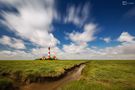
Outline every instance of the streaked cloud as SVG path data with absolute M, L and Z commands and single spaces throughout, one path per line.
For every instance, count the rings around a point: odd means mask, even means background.
M 17 49 L 26 49 L 26 48 L 23 41 L 22 40 L 11 37 L 10 37 L 3 35 L 0 39 L 0 44 L 6 45 L 12 48 Z
M 64 21 L 66 22 L 64 23 L 72 23 L 78 26 L 80 26 L 84 25 L 89 16 L 90 10 L 90 6 L 89 5 L 91 4 L 88 3 L 83 6 L 79 6 L 77 7 L 73 6 L 75 5 L 68 7 L 67 12 L 67 16 L 66 16 Z
M 0 22 L 9 28 L 9 31 L 13 32 L 19 39 L 10 36 L 4 35 L 0 38 L 0 44 L 15 49 L 9 50 L 0 50 L 0 59 L 34 59 L 40 57 L 44 55 L 47 55 L 49 45 L 50 47 L 51 45 L 51 53 L 52 55 L 56 54 L 59 59 L 134 59 L 135 57 L 134 52 L 135 54 L 135 36 L 132 35 L 128 32 L 123 32 L 116 38 L 118 39 L 113 42 L 120 42 L 119 44 L 115 46 L 105 47 L 104 48 L 94 47 L 91 46 L 91 42 L 98 39 L 99 38 L 96 34 L 98 31 L 99 26 L 97 24 L 99 23 L 94 23 L 87 18 L 90 18 L 90 5 L 91 4 L 87 3 L 83 5 L 77 5 L 79 6 L 73 5 L 69 6 L 66 10 L 66 16 L 62 16 L 65 19 L 61 18 L 61 15 L 56 11 L 55 4 L 56 4 L 55 0 L 0 0 L 2 3 L 10 5 L 17 9 L 18 12 L 14 12 L 2 11 L 1 15 L 2 15 L 4 19 L 0 20 Z M 59 20 L 63 19 L 64 23 L 62 22 L 64 25 L 71 24 L 75 25 L 75 31 L 72 31 L 67 35 L 69 42 L 68 44 L 62 44 L 61 43 L 59 39 L 54 36 L 53 28 L 56 28 L 53 26 L 54 20 Z M 100 39 L 107 43 L 111 43 L 112 39 L 110 35 Z M 37 45 L 34 47 L 29 48 L 25 46 L 25 40 L 29 41 L 32 45 Z M 129 16 L 134 17 L 134 10 L 135 9 L 131 10 L 126 14 Z M 78 28 L 83 31 L 77 31 Z M 61 48 L 57 45 L 61 44 Z M 63 37 L 58 36 L 61 38 L 65 38 Z
M 37 45 L 42 47 L 55 46 L 59 43 L 59 39 L 58 41 L 51 32 L 52 30 L 52 21 L 53 23 L 55 9 L 54 8 L 54 1 L 52 0 L 39 0 L 41 1 L 35 0 L 23 0 L 17 1 L 15 0 L 15 2 L 10 2 L 8 3 L 15 4 L 14 6 L 18 11 L 18 13 L 5 12 L 2 14 L 5 20 L 6 27 L 7 25 L 13 33 L 14 32 L 17 35 L 24 39 L 26 39 Z M 7 0 L 8 1 L 3 1 L 6 3 L 9 1 Z M 51 40 L 51 44 L 50 42 Z

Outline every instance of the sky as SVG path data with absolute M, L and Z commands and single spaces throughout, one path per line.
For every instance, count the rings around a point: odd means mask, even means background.
M 107 59 L 105 60 L 117 59 L 115 60 L 121 59 L 121 60 L 125 59 L 127 60 L 131 59 L 135 59 L 135 0 L 0 0 L 0 60 L 29 60 L 38 58 L 43 56 L 47 56 L 48 51 L 48 47 L 51 47 L 51 56 L 56 55 L 58 59 L 66 59 L 66 60 L 70 59 L 74 60 L 79 59 L 83 59 L 92 60 L 97 59 L 102 60 Z

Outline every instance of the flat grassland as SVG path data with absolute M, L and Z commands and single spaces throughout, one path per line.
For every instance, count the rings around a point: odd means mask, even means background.
M 33 61 L 27 60 L 29 61 L 25 60 L 25 61 L 23 60 L 19 61 L 15 60 L 17 61 L 13 60 L 15 61 L 0 61 L 0 75 L 5 74 L 3 73 L 8 74 L 12 74 L 18 72 L 20 72 L 25 75 L 31 74 L 35 74 L 33 73 L 43 76 L 53 76 L 51 77 L 59 75 L 64 72 L 65 69 L 68 69 L 74 66 L 75 65 L 79 64 L 83 62 L 87 62 L 83 60 L 76 60 L 78 61 L 74 60 L 51 60 L 53 61 L 49 60 L 37 60 Z
M 90 60 L 86 65 L 82 72 L 82 74 L 80 80 L 74 81 L 71 82 L 63 86 L 62 86 L 60 90 L 135 90 L 135 60 Z M 18 80 L 17 82 L 23 81 L 27 79 L 35 80 L 37 76 L 38 77 L 55 77 L 61 75 L 63 72 L 64 74 L 65 69 L 68 69 L 76 65 L 86 62 L 85 60 L 62 60 L 52 61 L 46 60 L 48 61 L 42 61 L 38 60 L 33 61 L 27 60 L 29 61 L 0 61 L 0 90 L 8 90 L 13 86 L 12 83 L 14 83 L 13 80 Z
M 79 65 L 78 64 L 86 62 L 87 61 L 81 60 L 76 60 L 78 61 L 72 60 L 43 60 L 44 61 L 40 60 L 11 60 L 13 61 L 9 60 L 4 60 L 6 61 L 2 60 L 4 61 L 0 61 L 0 90 L 2 89 L 3 90 L 8 90 L 12 85 L 14 81 L 21 82 L 26 82 L 26 79 L 28 82 L 28 80 L 32 81 L 36 81 L 37 77 L 56 77 L 64 73 L 66 69 L 68 69 L 75 66 L 75 65 Z
M 62 90 L 135 90 L 135 60 L 117 60 L 119 61 L 113 60 L 101 60 L 101 61 L 96 60 L 94 61 L 90 61 L 90 62 L 86 64 L 86 66 L 83 71 L 82 74 L 81 79 L 78 81 L 74 81 L 64 86 L 63 86 Z

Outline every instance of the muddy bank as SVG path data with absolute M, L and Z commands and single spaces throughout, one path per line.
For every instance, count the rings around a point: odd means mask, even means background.
M 85 63 L 87 62 L 75 65 L 72 67 L 68 69 L 65 69 L 63 73 L 57 76 L 49 76 L 47 77 L 36 74 L 28 75 L 27 77 L 23 77 L 22 74 L 24 74 L 20 71 L 18 71 L 12 74 L 8 73 L 3 73 L 0 78 L 0 90 L 55 90 L 60 87 L 64 84 L 65 84 L 71 81 L 79 79 L 79 78 L 81 74 L 82 69 L 84 68 L 84 64 L 87 64 Z
M 48 76 L 49 77 L 44 77 L 38 76 L 40 77 L 36 76 L 32 76 L 32 75 L 27 78 L 24 82 L 21 83 L 23 84 L 27 84 L 36 83 L 49 82 L 53 82 L 59 80 L 63 78 L 67 75 L 67 73 L 72 71 L 76 68 L 81 67 L 79 66 L 86 64 L 84 63 L 80 63 L 82 64 L 75 65 L 72 67 L 68 69 L 65 69 L 64 73 L 60 74 L 62 75 L 56 76 L 52 76 L 54 77 Z
M 28 84 L 24 85 L 20 87 L 20 90 L 56 90 L 60 88 L 62 86 L 70 82 L 71 81 L 77 80 L 80 79 L 81 74 L 82 70 L 85 66 L 85 65 L 86 64 L 82 63 L 78 65 L 76 65 L 73 67 L 64 71 L 66 72 L 57 77 L 39 77 L 37 80 L 37 82 L 32 82 Z

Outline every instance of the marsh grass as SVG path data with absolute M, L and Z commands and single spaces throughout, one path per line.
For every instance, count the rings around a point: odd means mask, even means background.
M 111 60 L 107 61 L 102 61 L 94 60 L 96 61 L 91 61 L 88 63 L 87 64 L 82 73 L 81 79 L 78 81 L 74 81 L 62 87 L 62 90 L 135 90 L 135 61 L 131 60 L 125 60 L 127 61 L 122 60 L 116 61 Z
M 13 89 L 9 89 L 13 87 L 13 81 L 7 78 L 1 76 L 0 79 L 0 90 L 11 90 Z
M 6 88 L 7 85 L 8 87 L 10 83 L 15 84 L 12 82 L 21 83 L 26 83 L 28 82 L 29 84 L 32 80 L 32 82 L 37 82 L 37 79 L 40 77 L 56 77 L 60 75 L 65 72 L 65 70 L 70 68 L 81 63 L 85 62 L 87 61 L 80 60 L 76 61 L 70 60 L 54 60 L 56 61 L 52 60 L 53 61 L 49 60 L 43 60 L 45 61 L 40 60 L 36 60 L 32 61 L 28 60 L 18 60 L 14 61 L 16 60 L 11 61 L 10 59 L 10 61 L 4 60 L 6 61 L 2 60 L 4 61 L 0 61 L 0 85 L 3 85 L 1 86 L 0 87 L 1 88 Z M 1 90 L 10 90 L 8 89 L 0 89 Z M 3 87 L 4 86 L 6 87 Z

